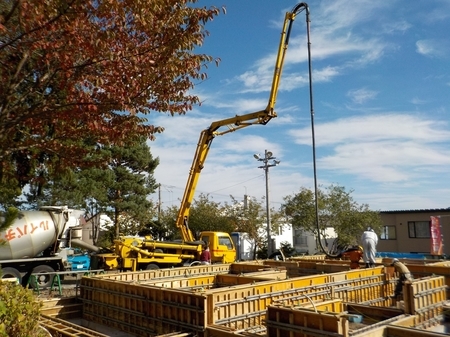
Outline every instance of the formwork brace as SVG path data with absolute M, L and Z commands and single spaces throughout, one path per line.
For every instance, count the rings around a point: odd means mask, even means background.
M 361 302 L 357 303 L 361 305 L 365 305 L 372 306 L 370 305 L 374 304 L 388 300 L 391 297 L 380 297 L 378 298 Z
M 238 321 L 243 318 L 249 318 L 258 317 L 266 313 L 266 310 L 261 310 L 259 311 L 254 311 L 251 313 L 249 313 L 241 315 L 237 315 L 232 317 L 225 318 L 220 320 L 217 320 L 213 323 L 215 324 L 230 323 Z
M 148 327 L 141 327 L 137 325 L 128 323 L 122 320 L 118 320 L 114 318 L 110 317 L 108 317 L 108 321 L 111 321 L 116 323 L 120 326 L 126 326 L 131 327 L 135 330 L 137 330 L 141 331 L 144 335 L 149 333 L 154 334 L 155 334 L 158 332 Z M 96 315 L 91 313 L 87 314 L 90 316 L 94 316 L 99 317 L 98 315 Z M 138 316 L 135 312 L 133 312 L 134 316 Z M 142 315 L 139 316 L 145 317 L 147 317 L 148 316 Z M 100 317 L 102 318 L 102 316 L 100 316 Z
M 363 334 L 361 333 L 366 333 L 376 329 L 382 326 L 388 325 L 394 323 L 400 319 L 401 318 L 405 317 L 409 317 L 409 315 L 399 315 L 401 316 L 396 316 L 370 325 L 362 328 L 360 328 L 354 331 L 349 331 L 349 336 L 358 336 Z
M 330 284 L 325 284 L 321 285 L 318 285 L 299 288 L 295 288 L 288 290 L 284 290 L 262 294 L 247 296 L 243 298 L 245 300 L 253 300 L 260 299 L 269 298 L 280 295 L 287 295 L 300 292 L 298 291 L 300 290 L 311 291 L 322 288 L 327 288 L 327 292 L 328 292 L 330 288 Z M 240 300 L 237 300 L 238 303 L 242 301 L 242 299 L 239 299 Z M 227 303 L 232 303 L 232 301 L 231 301 Z M 314 292 L 314 294 L 316 293 L 318 292 Z
M 166 318 L 161 318 L 160 320 L 161 322 L 170 324 L 175 326 L 179 326 L 181 325 L 189 329 L 201 332 L 203 332 L 206 330 L 206 326 L 195 325 L 185 322 L 181 322 L 177 320 L 174 320 Z
M 274 299 L 273 303 L 282 303 L 287 301 L 291 302 L 296 300 L 303 299 L 307 296 L 304 295 L 308 295 L 308 296 L 312 295 L 318 297 L 316 296 L 323 295 L 328 295 L 329 299 L 332 299 L 331 292 L 328 290 L 322 290 L 324 291 L 307 293 L 305 294 L 303 293 L 296 296 L 294 296 L 284 299 L 286 298 L 275 300 Z
M 182 308 L 195 311 L 196 312 L 203 313 L 206 311 L 203 309 L 199 309 L 198 306 L 194 305 L 183 304 L 178 302 L 163 300 L 160 303 L 164 305 L 169 307 Z
M 158 337 L 195 337 L 195 335 L 193 333 L 189 332 L 175 332 L 171 333 L 162 335 L 158 335 Z
M 287 330 L 291 332 L 303 332 L 308 335 L 306 336 L 314 336 L 318 337 L 327 336 L 338 337 L 342 337 L 342 334 L 341 334 L 334 332 L 320 330 L 319 333 L 317 329 L 314 329 L 300 326 L 296 326 L 293 329 L 292 324 L 277 322 L 276 323 L 272 321 L 271 321 L 265 324 L 269 327 L 280 328 L 284 329 L 282 330 Z
M 436 303 L 430 304 L 425 307 L 420 308 L 415 310 L 416 313 L 419 314 L 429 311 L 430 309 L 441 308 L 445 302 L 446 301 L 441 301 Z
M 359 278 L 352 279 L 348 279 L 336 281 L 330 281 L 329 285 L 330 284 L 337 285 L 341 284 L 345 284 L 345 285 L 354 280 L 363 281 L 375 279 L 379 279 L 381 274 L 377 274 L 379 275 L 372 275 Z
M 444 285 L 444 286 L 437 287 L 432 289 L 428 289 L 423 291 L 418 292 L 414 294 L 414 298 L 418 298 L 424 296 L 422 295 L 427 295 L 437 293 L 442 291 L 442 290 L 446 291 L 447 290 L 447 286 Z
M 98 332 L 87 328 L 82 327 L 58 318 L 45 315 L 40 315 L 39 324 L 50 332 L 58 335 L 59 336 L 70 337 L 74 337 L 78 336 L 83 337 L 109 337 L 106 335 Z
M 90 286 L 83 286 L 83 288 L 89 290 L 93 293 L 97 294 L 100 293 L 111 294 L 115 295 L 114 294 L 122 296 L 124 292 L 108 289 L 101 289 Z M 145 296 L 128 293 L 127 296 L 128 298 L 132 298 L 137 299 L 144 300 L 148 299 Z
M 138 312 L 133 310 L 120 307 L 120 306 L 103 303 L 102 302 L 102 307 L 110 308 L 114 310 L 121 310 L 119 311 L 126 313 L 134 315 L 132 316 L 143 317 L 147 317 L 147 315 L 143 313 Z M 97 303 L 89 300 L 83 300 L 83 302 L 89 303 L 93 305 L 98 305 Z

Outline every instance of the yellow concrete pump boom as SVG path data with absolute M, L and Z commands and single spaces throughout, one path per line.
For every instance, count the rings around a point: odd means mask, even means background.
M 214 122 L 206 129 L 201 132 L 189 174 L 186 186 L 176 221 L 176 226 L 181 230 L 183 242 L 193 242 L 195 239 L 188 225 L 188 221 L 191 204 L 193 199 L 201 170 L 202 170 L 213 139 L 217 136 L 226 134 L 251 125 L 258 124 L 265 125 L 273 118 L 277 116 L 274 110 L 284 61 L 289 41 L 292 24 L 298 14 L 306 9 L 308 23 L 309 19 L 308 15 L 309 11 L 306 3 L 299 3 L 294 7 L 292 11 L 286 13 L 282 29 L 275 67 L 273 76 L 272 85 L 267 107 L 263 110 L 239 116 L 239 115 L 226 119 Z

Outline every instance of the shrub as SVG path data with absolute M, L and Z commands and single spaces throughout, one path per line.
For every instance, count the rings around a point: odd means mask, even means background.
M 42 304 L 36 300 L 32 290 L 24 288 L 19 284 L 12 282 L 4 282 L 0 281 L 0 337 L 7 337 L 11 336 L 20 337 L 41 337 L 49 335 L 43 331 L 45 330 L 39 328 L 39 321 L 40 309 Z

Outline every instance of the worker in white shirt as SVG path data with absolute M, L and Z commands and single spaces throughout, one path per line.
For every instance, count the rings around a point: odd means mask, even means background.
M 378 237 L 377 235 L 371 227 L 368 227 L 366 231 L 365 230 L 361 237 L 361 241 L 363 249 L 363 258 L 366 265 L 366 268 L 373 267 L 375 266 L 376 247 L 378 243 Z

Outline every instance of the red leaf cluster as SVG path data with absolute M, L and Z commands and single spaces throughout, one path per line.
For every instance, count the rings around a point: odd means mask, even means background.
M 205 65 L 213 60 L 210 56 L 195 53 L 196 47 L 201 45 L 208 34 L 204 25 L 220 13 L 216 7 L 208 8 L 195 7 L 196 0 L 187 1 L 171 0 L 93 0 L 89 1 L 81 0 L 12 0 L 0 3 L 0 158 L 4 160 L 17 151 L 30 151 L 36 155 L 43 152 L 59 156 L 61 165 L 81 165 L 87 150 L 79 140 L 88 139 L 98 144 L 120 144 L 132 135 L 143 135 L 152 139 L 162 128 L 151 125 L 145 116 L 153 111 L 174 114 L 183 114 L 199 102 L 199 98 L 190 93 L 195 81 L 205 78 Z

